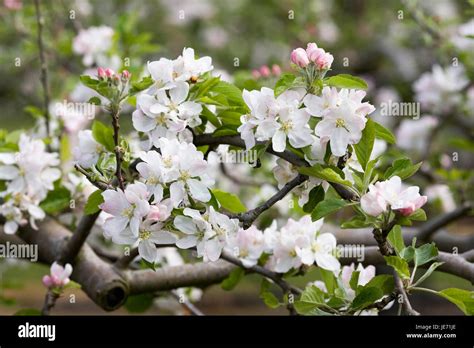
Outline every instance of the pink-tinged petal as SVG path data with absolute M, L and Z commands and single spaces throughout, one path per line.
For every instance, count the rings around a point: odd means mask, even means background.
M 45 275 L 42 279 L 42 282 L 45 287 L 49 288 L 53 286 L 54 284 L 53 280 L 49 275 Z
M 299 130 L 291 131 L 288 135 L 289 141 L 292 146 L 296 148 L 301 148 L 309 145 L 313 143 L 313 139 L 311 135 L 311 131 L 308 129 L 301 129 Z
M 112 214 L 110 215 L 120 216 L 124 210 L 128 208 L 131 205 L 127 201 L 122 191 L 106 190 L 102 194 L 104 201 L 100 206 L 101 209 L 107 213 Z

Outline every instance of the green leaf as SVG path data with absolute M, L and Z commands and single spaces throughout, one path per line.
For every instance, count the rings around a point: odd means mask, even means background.
M 430 266 L 428 270 L 417 280 L 413 286 L 417 286 L 420 284 L 430 276 L 437 268 L 443 264 L 445 263 L 443 262 L 433 262 Z
M 100 210 L 99 205 L 103 203 L 104 201 L 101 190 L 95 190 L 89 197 L 86 203 L 84 210 L 84 214 L 87 215 L 91 215 L 99 211 Z
M 387 142 L 391 144 L 395 144 L 396 143 L 396 139 L 392 132 L 388 129 L 376 122 L 372 122 L 374 123 L 375 137 L 379 139 L 385 140 Z
M 341 228 L 346 229 L 355 229 L 368 227 L 373 225 L 371 222 L 366 220 L 365 217 L 360 216 L 356 216 L 354 217 L 348 221 L 344 222 L 341 224 Z
M 425 221 L 428 219 L 424 210 L 420 208 L 421 209 L 418 209 L 408 216 L 406 217 L 409 219 L 415 221 Z
M 434 243 L 429 243 L 431 244 L 425 244 L 415 249 L 414 262 L 416 266 L 419 266 L 427 263 L 435 259 L 438 255 L 438 250 Z
M 23 110 L 34 118 L 37 119 L 44 117 L 44 112 L 39 108 L 35 106 L 26 106 Z
M 61 162 L 66 162 L 70 160 L 71 158 L 71 153 L 69 137 L 67 134 L 63 133 L 61 136 L 60 141 L 60 156 Z
M 215 114 L 210 111 L 205 105 L 203 105 L 202 114 L 202 116 L 206 119 L 214 126 L 218 128 L 221 127 L 221 123 Z
M 408 246 L 401 250 L 400 255 L 405 261 L 409 262 L 412 260 L 413 260 L 415 253 L 415 248 L 412 246 Z
M 474 315 L 474 291 L 471 291 L 454 288 L 449 288 L 438 292 L 438 294 L 453 303 L 467 315 Z
M 81 289 L 82 288 L 81 284 L 78 283 L 71 280 L 62 288 L 65 290 L 77 289 Z
M 313 211 L 311 215 L 312 221 L 315 221 L 320 219 L 330 214 L 335 212 L 349 204 L 349 203 L 342 199 L 330 198 L 324 200 L 317 204 L 316 208 Z
M 278 96 L 293 85 L 296 79 L 296 76 L 290 73 L 286 73 L 281 75 L 278 81 L 276 82 L 274 90 L 275 96 L 276 97 Z
M 356 291 L 358 287 L 358 283 L 360 272 L 361 271 L 353 271 L 351 277 L 350 281 L 349 282 L 350 288 Z
M 92 125 L 92 133 L 94 138 L 98 143 L 102 145 L 109 151 L 113 152 L 115 147 L 114 142 L 114 138 L 113 140 L 114 133 L 112 129 L 101 122 L 97 120 L 95 120 Z
M 333 272 L 320 268 L 319 267 L 319 271 L 321 275 L 323 281 L 329 294 L 333 294 L 336 286 L 336 280 Z
M 229 291 L 235 288 L 235 287 L 245 275 L 245 271 L 242 267 L 237 267 L 230 273 L 228 277 L 221 282 L 221 288 L 224 290 Z
M 24 308 L 26 309 L 22 309 L 14 313 L 15 316 L 41 316 L 41 311 L 37 309 L 33 308 Z
M 400 253 L 405 247 L 404 241 L 401 228 L 399 225 L 395 225 L 389 233 L 387 237 L 388 240 L 397 253 L 398 254 L 400 255 Z
M 373 148 L 375 139 L 375 133 L 374 124 L 372 120 L 368 119 L 365 127 L 362 133 L 362 137 L 358 144 L 354 144 L 354 149 L 356 153 L 357 158 L 363 169 L 366 170 Z
M 387 265 L 391 266 L 396 271 L 398 275 L 404 279 L 409 279 L 410 277 L 410 271 L 409 266 L 406 260 L 398 256 L 384 256 L 384 257 L 386 261 Z
M 217 93 L 222 94 L 233 104 L 242 105 L 242 106 L 246 105 L 243 99 L 242 95 L 242 91 L 237 87 L 227 82 L 223 81 L 219 81 L 213 88 L 212 86 L 212 92 L 216 92 Z
M 80 78 L 80 80 L 85 86 L 90 88 L 96 90 L 97 86 L 100 82 L 99 80 L 92 77 L 88 75 L 81 75 Z
M 139 82 L 133 82 L 131 83 L 131 87 L 129 90 L 129 95 L 134 95 L 150 87 L 154 82 L 151 76 L 145 76 L 147 77 L 143 77 Z
M 365 287 L 360 290 L 359 294 L 355 297 L 352 303 L 351 308 L 355 310 L 360 310 L 375 302 L 385 295 L 384 294 L 382 290 L 378 288 L 374 287 Z
M 352 186 L 351 182 L 342 178 L 335 170 L 329 167 L 325 167 L 320 164 L 317 164 L 311 167 L 300 167 L 297 169 L 299 173 L 310 176 L 316 177 L 327 181 L 344 185 L 348 186 Z
M 330 86 L 341 88 L 356 89 L 362 89 L 364 90 L 368 88 L 367 83 L 363 79 L 347 74 L 340 74 L 328 78 L 324 80 L 325 85 Z
M 223 125 L 215 130 L 212 134 L 212 137 L 231 136 L 234 135 L 239 135 L 239 131 L 238 133 L 237 128 L 235 125 Z
M 386 180 L 394 176 L 399 176 L 403 180 L 411 176 L 416 173 L 421 166 L 422 162 L 416 163 L 418 164 L 413 165 L 410 159 L 406 158 L 401 158 L 394 161 L 391 167 L 388 168 L 385 173 L 384 176 Z
M 216 85 L 220 82 L 220 77 L 210 77 L 196 85 L 198 89 L 195 98 L 197 99 L 204 96 Z
M 270 286 L 271 285 L 269 281 L 265 279 L 263 279 L 261 285 L 260 293 L 260 297 L 264 302 L 267 306 L 273 309 L 280 307 L 280 303 L 276 296 L 269 290 Z
M 315 208 L 317 204 L 323 200 L 325 196 L 325 192 L 322 186 L 323 185 L 318 185 L 311 190 L 309 194 L 308 202 L 303 206 L 303 211 L 307 213 L 311 213 Z
M 95 96 L 93 97 L 91 97 L 88 101 L 89 104 L 92 104 L 100 106 L 101 104 L 101 99 L 99 97 Z
M 384 295 L 387 294 L 391 293 L 394 289 L 394 279 L 392 275 L 378 275 L 371 279 L 364 287 L 374 287 L 379 289 L 382 291 Z
M 60 186 L 52 191 L 49 191 L 46 198 L 40 203 L 40 208 L 44 210 L 48 214 L 53 214 L 61 211 L 65 209 L 70 206 L 71 195 L 69 190 L 64 187 Z
M 240 201 L 239 197 L 234 194 L 223 191 L 217 189 L 213 189 L 212 192 L 222 207 L 230 212 L 235 213 L 242 213 L 246 211 L 247 210 L 244 204 Z
M 128 312 L 133 313 L 143 313 L 147 311 L 153 304 L 154 299 L 154 295 L 150 293 L 144 293 L 146 294 L 135 295 L 129 296 L 126 301 L 124 306 Z
M 317 287 L 313 285 L 305 288 L 299 300 L 294 303 L 295 310 L 300 314 L 305 315 L 309 315 L 314 314 L 314 310 L 315 310 L 322 306 L 326 306 L 325 300 L 325 296 L 324 292 Z

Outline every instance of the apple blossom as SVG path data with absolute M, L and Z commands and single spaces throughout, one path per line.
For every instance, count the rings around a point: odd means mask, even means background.
M 93 63 L 98 61 L 102 55 L 104 55 L 112 46 L 112 40 L 114 33 L 112 28 L 105 26 L 101 26 L 97 27 L 91 27 L 87 29 L 82 29 L 73 41 L 73 50 L 74 52 L 83 56 L 83 60 L 82 61 L 84 65 L 89 66 L 93 65 Z
M 394 176 L 388 180 L 369 185 L 369 191 L 361 197 L 361 207 L 368 215 L 377 216 L 386 211 L 387 207 L 390 206 L 392 210 L 399 211 L 402 215 L 407 216 L 411 214 L 416 210 L 420 208 L 427 202 L 427 196 L 420 196 L 419 191 L 419 187 L 415 186 L 411 186 L 403 189 L 401 180 L 399 176 Z
M 375 277 L 376 270 L 373 265 L 369 265 L 364 268 L 363 264 L 358 264 L 356 269 L 353 263 L 349 266 L 343 266 L 341 270 L 341 276 L 342 284 L 346 293 L 347 298 L 351 300 L 355 299 L 355 291 L 351 288 L 350 283 L 354 271 L 360 272 L 357 281 L 357 286 L 365 286 L 371 279 Z
M 62 288 L 70 282 L 69 276 L 70 277 L 72 273 L 72 267 L 69 263 L 63 266 L 55 262 L 51 266 L 50 271 L 50 275 L 45 275 L 42 280 L 44 286 L 48 288 Z
M 148 200 L 149 196 L 146 185 L 140 182 L 136 182 L 127 186 L 124 191 L 118 188 L 117 190 L 107 190 L 102 193 L 104 200 L 100 207 L 103 211 L 111 215 L 104 223 L 104 232 L 109 236 L 113 236 L 119 234 L 129 226 L 130 231 L 134 236 L 138 236 L 141 222 L 144 217 L 149 213 L 150 207 Z
M 251 267 L 256 265 L 265 248 L 263 233 L 259 229 L 252 225 L 247 229 L 239 229 L 236 234 L 230 235 L 226 248 L 243 262 L 244 267 Z
M 119 233 L 114 235 L 112 239 L 115 243 L 120 244 L 132 245 L 138 242 L 138 248 L 139 254 L 142 258 L 151 263 L 154 263 L 157 256 L 157 249 L 156 244 L 160 245 L 161 244 L 167 245 L 168 244 L 172 244 L 176 242 L 176 236 L 165 229 L 165 225 L 161 222 L 156 222 L 150 219 L 147 219 L 141 222 L 137 234 L 129 228 L 124 229 Z
M 87 169 L 93 167 L 97 162 L 101 153 L 103 153 L 105 150 L 104 146 L 98 143 L 94 138 L 91 130 L 83 130 L 78 133 L 78 145 L 73 148 L 73 152 L 75 161 L 82 167 Z
M 230 218 L 223 214 L 216 212 L 212 206 L 203 215 L 199 211 L 189 208 L 185 208 L 182 215 L 177 216 L 174 220 L 174 226 L 180 231 L 187 235 L 179 240 L 175 244 L 180 248 L 187 249 L 195 246 L 199 257 L 203 257 L 203 261 L 215 261 L 219 258 L 223 248 L 226 246 L 229 238 L 237 232 L 238 228 L 238 220 Z
M 355 144 L 359 142 L 362 136 L 362 130 L 364 129 L 367 120 L 365 116 L 376 110 L 373 106 L 366 102 L 362 104 L 362 100 L 365 96 L 365 92 L 352 90 L 343 89 L 339 92 L 334 88 L 325 87 L 322 92 L 322 96 L 308 95 L 304 98 L 304 103 L 309 113 L 313 116 L 322 118 L 315 127 L 315 134 L 320 138 L 323 143 L 329 142 L 330 147 L 333 155 L 339 157 L 344 156 L 348 145 Z
M 309 60 L 314 63 L 319 70 L 326 70 L 330 69 L 331 66 L 334 59 L 332 55 L 329 53 L 325 52 L 325 50 L 321 48 L 318 48 L 316 44 L 314 43 L 309 43 L 307 46 L 306 53 Z

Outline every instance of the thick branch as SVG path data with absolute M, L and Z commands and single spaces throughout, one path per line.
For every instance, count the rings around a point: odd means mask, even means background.
M 204 287 L 218 283 L 225 279 L 236 266 L 224 261 L 217 261 L 210 263 L 201 263 L 189 264 L 160 268 L 155 271 L 147 270 L 125 271 L 124 274 L 130 285 L 130 294 L 137 294 L 160 291 L 170 290 L 182 287 Z
M 68 263 L 72 263 L 82 247 L 90 233 L 100 213 L 100 211 L 90 215 L 84 215 L 81 219 L 78 225 L 76 230 L 66 243 L 62 252 L 59 258 L 59 262 L 62 264 Z
M 443 215 L 436 217 L 425 223 L 419 228 L 416 234 L 417 239 L 421 241 L 428 241 L 433 234 L 441 228 L 462 217 L 468 214 L 472 209 L 472 204 L 465 204 L 452 211 Z

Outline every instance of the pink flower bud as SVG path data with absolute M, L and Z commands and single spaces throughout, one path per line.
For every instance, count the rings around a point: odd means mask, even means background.
M 105 74 L 107 78 L 108 78 L 112 77 L 115 73 L 112 69 L 108 68 L 106 69 L 105 70 Z
M 252 70 L 252 75 L 254 79 L 259 79 L 261 76 L 260 72 L 256 69 Z
M 98 77 L 101 79 L 102 79 L 106 78 L 106 74 L 105 69 L 104 69 L 101 67 L 100 66 L 97 70 Z
M 427 201 L 427 196 L 419 196 L 415 201 L 411 202 L 410 202 L 408 206 L 398 210 L 403 216 L 408 216 L 410 215 L 418 209 L 422 207 Z
M 317 47 L 316 43 L 308 43 L 306 50 L 307 55 L 310 60 L 314 62 L 317 57 L 318 57 L 321 51 L 321 49 Z
M 277 76 L 281 75 L 281 69 L 279 65 L 275 64 L 273 65 L 272 66 L 272 71 L 273 75 Z
M 265 78 L 270 76 L 271 74 L 270 68 L 266 65 L 264 65 L 260 67 L 259 71 L 262 76 L 265 77 Z
M 4 0 L 4 4 L 7 9 L 12 10 L 20 10 L 22 7 L 22 1 L 20 0 Z
M 131 73 L 127 70 L 123 70 L 122 72 L 122 76 L 121 74 L 123 80 L 129 80 L 131 76 Z
M 317 57 L 317 58 L 314 62 L 319 69 L 321 70 L 325 70 L 330 69 L 331 66 L 334 59 L 334 57 L 329 53 L 324 52 L 324 50 L 323 49 L 323 53 Z
M 150 205 L 150 210 L 147 216 L 147 219 L 154 221 L 162 221 L 166 219 L 169 215 L 168 210 L 167 212 L 166 206 L 162 205 L 152 205 L 151 207 Z
M 53 282 L 52 278 L 48 275 L 46 275 L 42 278 L 42 282 L 45 287 L 49 288 L 53 286 Z
M 295 64 L 302 68 L 305 68 L 309 63 L 310 62 L 306 52 L 303 48 L 298 48 L 294 50 L 293 50 L 290 57 L 291 61 Z

